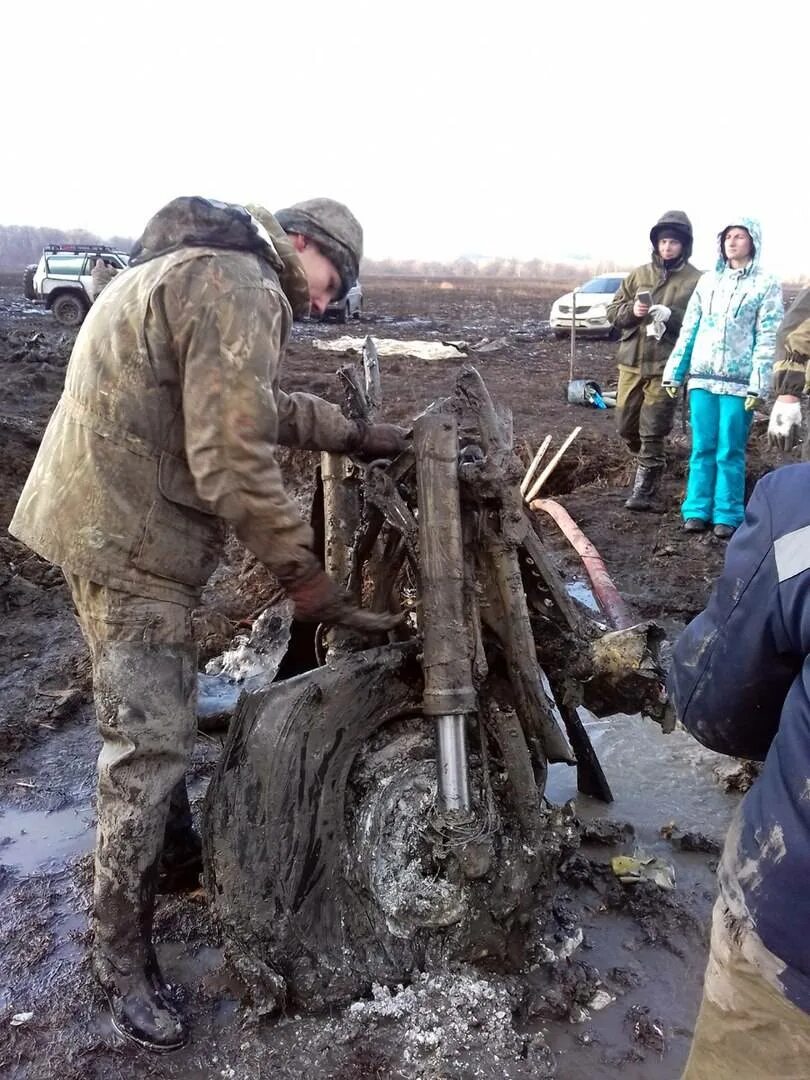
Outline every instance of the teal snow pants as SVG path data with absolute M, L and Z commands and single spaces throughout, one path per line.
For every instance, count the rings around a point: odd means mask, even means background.
M 742 522 L 744 515 L 745 471 L 745 449 L 753 413 L 744 410 L 744 397 L 727 394 L 716 394 L 696 388 L 689 391 L 692 444 L 686 494 L 681 510 L 684 519 L 696 518 L 715 524 L 727 525 L 735 528 Z

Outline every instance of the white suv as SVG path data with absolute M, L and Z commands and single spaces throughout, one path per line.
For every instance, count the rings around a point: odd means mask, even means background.
M 103 245 L 53 244 L 45 247 L 35 270 L 27 269 L 25 279 L 25 289 L 27 298 L 44 302 L 61 324 L 71 327 L 79 327 L 93 301 L 91 273 L 97 259 L 101 258 L 109 266 L 116 270 L 125 269 L 129 261 L 128 254 Z

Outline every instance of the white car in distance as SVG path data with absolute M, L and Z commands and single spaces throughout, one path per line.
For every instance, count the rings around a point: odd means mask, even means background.
M 576 319 L 576 330 L 578 334 L 610 335 L 612 329 L 607 317 L 607 308 L 628 272 L 615 272 L 594 277 L 572 292 L 566 293 L 553 303 L 550 315 L 550 326 L 557 337 L 566 337 L 570 335 L 572 318 Z M 574 302 L 574 295 L 576 311 L 572 313 Z

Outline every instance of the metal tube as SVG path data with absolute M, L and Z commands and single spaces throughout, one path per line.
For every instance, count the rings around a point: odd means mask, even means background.
M 423 638 L 423 667 L 425 682 L 423 709 L 426 716 L 435 718 L 437 729 L 437 779 L 440 810 L 467 813 L 471 811 L 467 758 L 465 716 L 476 709 L 476 696 L 472 681 L 472 646 L 464 596 L 464 558 L 458 476 L 458 434 L 456 417 L 449 415 L 423 415 L 414 423 L 414 445 L 417 478 L 422 585 L 421 592 L 421 630 Z
M 470 812 L 471 804 L 467 760 L 466 727 L 466 716 L 462 714 L 450 714 L 436 717 L 438 784 L 440 810 L 446 812 Z

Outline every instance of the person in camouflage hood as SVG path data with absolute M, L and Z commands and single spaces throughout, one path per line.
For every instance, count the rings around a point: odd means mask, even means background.
M 727 540 L 744 518 L 745 449 L 754 407 L 768 397 L 778 329 L 784 311 L 780 281 L 760 267 L 761 229 L 756 220 L 741 216 L 722 229 L 718 236 L 718 258 L 715 270 L 702 275 L 689 303 L 678 340 L 667 362 L 661 385 L 674 397 L 688 373 L 692 445 L 686 495 L 682 508 L 686 531 L 703 532 L 713 523 L 716 537 Z
M 91 274 L 91 288 L 93 301 L 97 299 L 103 290 L 116 275 L 118 270 L 110 264 L 106 263 L 102 257 L 98 257 L 95 262 Z
M 802 394 L 810 393 L 810 288 L 805 288 L 797 296 L 786 313 L 777 334 L 776 349 L 776 359 L 773 372 L 773 392 L 776 399 L 772 407 L 768 430 L 768 442 L 782 451 L 789 451 L 800 442 L 803 424 L 801 402 Z M 802 457 L 805 461 L 810 455 L 810 447 L 805 440 Z
M 289 235 L 264 208 L 246 209 L 194 196 L 171 201 L 151 219 L 133 252 L 130 266 L 110 283 L 91 309 L 76 339 L 62 392 L 16 509 L 9 531 L 43 557 L 64 569 L 93 662 L 94 693 L 102 746 L 98 764 L 98 827 L 92 919 L 94 971 L 107 995 L 116 1027 L 125 1037 L 154 1050 L 170 1050 L 186 1042 L 188 1027 L 165 990 L 152 943 L 152 920 L 159 872 L 166 889 L 198 880 L 201 844 L 192 829 L 184 778 L 196 727 L 196 654 L 189 618 L 204 584 L 220 559 L 224 523 L 273 571 L 293 601 L 297 618 L 381 631 L 398 619 L 362 611 L 327 577 L 313 551 L 313 533 L 283 485 L 273 448 L 279 444 L 379 458 L 394 455 L 404 447 L 401 429 L 346 419 L 337 407 L 306 393 L 287 394 L 279 387 L 279 371 L 294 315 L 323 310 L 354 274 L 361 255 L 362 232 L 347 207 L 323 198 L 291 208 Z
M 621 336 L 618 351 L 619 383 L 617 401 L 617 421 L 619 433 L 638 460 L 633 489 L 624 505 L 630 510 L 651 510 L 655 492 L 665 465 L 664 445 L 673 425 L 675 404 L 661 388 L 661 377 L 667 359 L 676 342 L 687 304 L 700 275 L 690 262 L 693 240 L 692 225 L 684 211 L 672 210 L 662 215 L 650 232 L 652 251 L 651 261 L 633 270 L 624 280 L 608 309 L 608 318 Z

